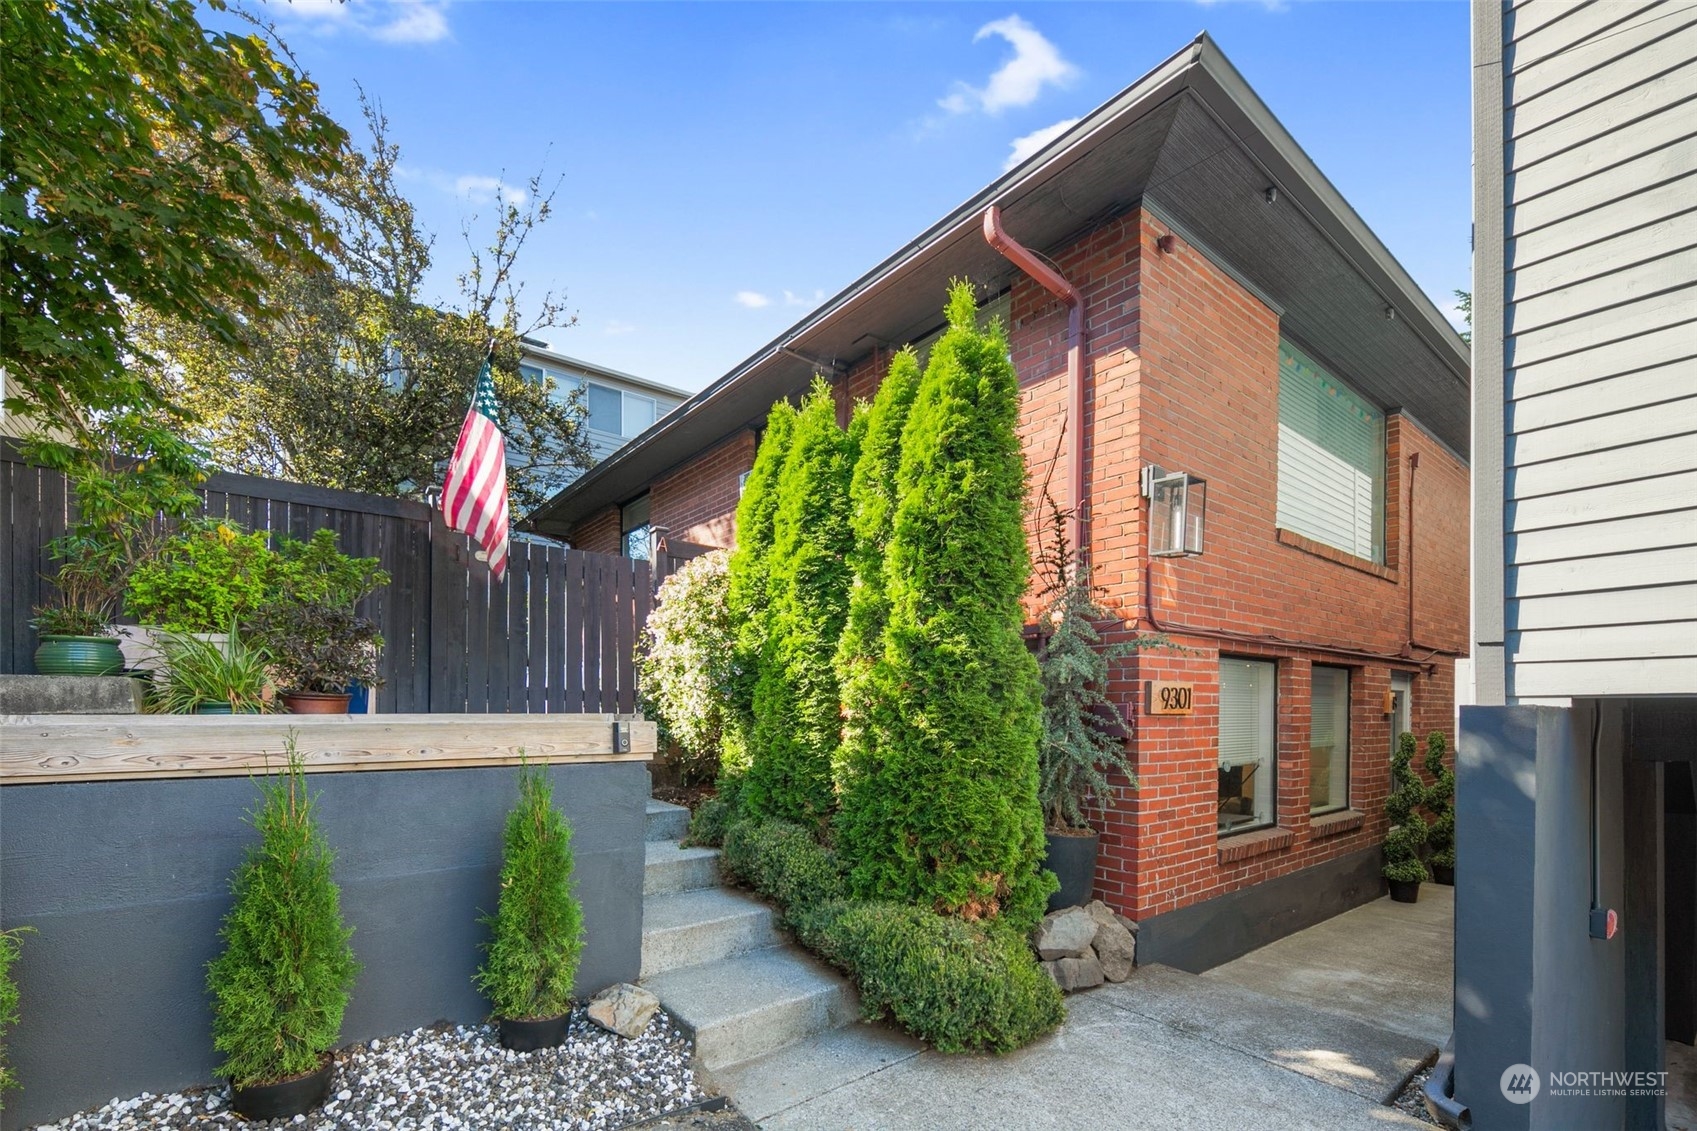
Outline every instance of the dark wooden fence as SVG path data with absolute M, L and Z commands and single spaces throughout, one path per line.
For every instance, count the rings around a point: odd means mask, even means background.
M 303 539 L 322 527 L 337 531 L 343 552 L 378 559 L 393 581 L 369 599 L 363 611 L 378 622 L 385 640 L 378 710 L 386 712 L 633 712 L 636 708 L 635 645 L 650 608 L 653 591 L 649 564 L 530 539 L 515 539 L 505 579 L 495 583 L 467 537 L 444 529 L 440 513 L 421 503 L 220 473 L 202 488 L 206 515 Z M 32 672 L 36 636 L 29 624 L 33 608 L 53 592 L 47 543 L 63 531 L 74 512 L 62 476 L 23 462 L 9 444 L 0 445 L 0 588 L 0 672 Z

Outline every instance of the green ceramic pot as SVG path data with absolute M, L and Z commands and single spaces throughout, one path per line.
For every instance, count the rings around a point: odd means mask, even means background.
M 222 701 L 216 702 L 202 702 L 196 709 L 196 714 L 209 715 L 256 714 L 260 713 L 258 707 L 245 707 L 238 711 L 233 709 L 230 703 Z
M 120 674 L 124 666 L 118 638 L 110 636 L 83 636 L 43 635 L 34 657 L 37 673 L 47 675 L 72 675 L 103 676 Z

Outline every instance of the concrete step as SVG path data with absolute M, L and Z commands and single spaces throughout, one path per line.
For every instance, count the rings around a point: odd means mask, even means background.
M 918 1056 L 926 1048 L 921 1041 L 880 1023 L 857 1022 L 820 1034 L 749 1061 L 730 1066 L 714 1074 L 714 1083 L 734 1101 L 739 1111 L 757 1124 L 804 1102 Z M 999 1121 L 985 1120 L 991 1126 Z
M 748 895 L 718 887 L 649 897 L 644 900 L 641 972 L 642 978 L 687 966 L 705 963 L 779 945 L 783 940 L 776 928 L 771 907 Z
M 668 803 L 648 798 L 646 812 L 646 841 L 679 841 L 686 835 L 691 814 L 687 807 Z
M 644 986 L 657 995 L 672 1015 L 694 1034 L 698 1059 L 710 1070 L 747 1061 L 852 1021 L 858 1012 L 854 994 L 844 979 L 797 948 L 788 946 L 757 951 L 703 964 L 676 969 L 643 980 Z
M 719 850 L 708 848 L 681 848 L 675 842 L 649 841 L 646 845 L 646 856 L 643 895 L 654 896 L 711 888 L 717 885 Z

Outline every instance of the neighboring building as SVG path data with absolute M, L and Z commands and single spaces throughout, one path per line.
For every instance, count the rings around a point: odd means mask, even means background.
M 1552 1073 L 1655 1072 L 1683 1060 L 1668 1082 L 1685 1093 L 1686 1116 L 1667 1125 L 1692 1126 L 1697 1023 L 1697 371 L 1697 3 L 1481 2 L 1474 5 L 1475 180 L 1473 629 L 1477 706 L 1462 708 L 1459 759 L 1454 1101 L 1481 1128 L 1664 1128 L 1663 1098 L 1655 1081 L 1638 1078 L 1635 1090 L 1584 1080 L 1590 1094 L 1562 1094 Z M 1517 1063 L 1536 1073 L 1537 1095 L 1506 1092 L 1503 1073 Z
M 1095 894 L 1141 923 L 1140 957 L 1199 970 L 1381 894 L 1380 854 L 1393 732 L 1452 730 L 1454 659 L 1466 651 L 1468 373 L 1466 351 L 1452 328 L 1204 35 L 1080 122 L 539 509 L 530 524 L 589 550 L 614 551 L 636 515 L 674 541 L 729 545 L 740 486 L 769 406 L 804 389 L 816 369 L 831 375 L 843 409 L 873 394 L 900 342 L 924 342 L 938 328 L 948 280 L 967 277 L 1007 323 L 1025 402 L 1022 429 L 1035 497 L 1044 483 L 1064 507 L 1080 481 L 1088 507 L 1081 521 L 1095 580 L 1121 623 L 1111 635 L 1163 630 L 1187 650 L 1143 652 L 1110 688 L 1137 724 L 1130 746 L 1142 788 L 1118 788 L 1105 821 Z M 1201 554 L 1154 558 L 1141 478 L 1150 466 L 1207 480 Z M 1070 409 L 1067 305 L 986 242 L 992 207 L 1010 236 L 1044 255 L 1081 295 L 1084 337 L 1078 413 Z M 1179 684 L 1188 714 L 1150 714 L 1149 681 Z

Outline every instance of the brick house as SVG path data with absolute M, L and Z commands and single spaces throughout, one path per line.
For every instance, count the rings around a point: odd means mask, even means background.
M 1005 319 L 1025 401 L 1022 427 L 1035 501 L 1044 483 L 1064 507 L 1081 481 L 1085 506 L 1077 520 L 1096 580 L 1116 618 L 1109 636 L 1162 630 L 1186 650 L 1143 652 L 1110 689 L 1136 724 L 1129 741 L 1141 788 L 1119 788 L 1103 820 L 1096 895 L 1142 923 L 1141 957 L 1198 971 L 1381 894 L 1380 855 L 1392 736 L 1399 729 L 1453 731 L 1455 661 L 1468 646 L 1468 357 L 1460 338 L 1204 35 L 933 227 L 531 515 L 530 527 L 597 551 L 616 551 L 634 511 L 664 541 L 730 545 L 739 488 L 770 405 L 803 389 L 815 371 L 831 376 L 843 410 L 873 393 L 899 343 L 925 344 L 939 327 L 946 280 L 963 276 L 979 286 L 986 312 Z M 1146 467 L 1205 480 L 1201 553 L 1152 555 Z M 1047 287 L 987 242 L 987 213 L 995 207 L 1004 231 L 1054 266 Z M 1149 682 L 1171 682 L 1189 691 L 1190 714 L 1150 714 Z M 1069 283 L 1080 298 L 1083 338 L 1078 389 L 1069 378 Z

